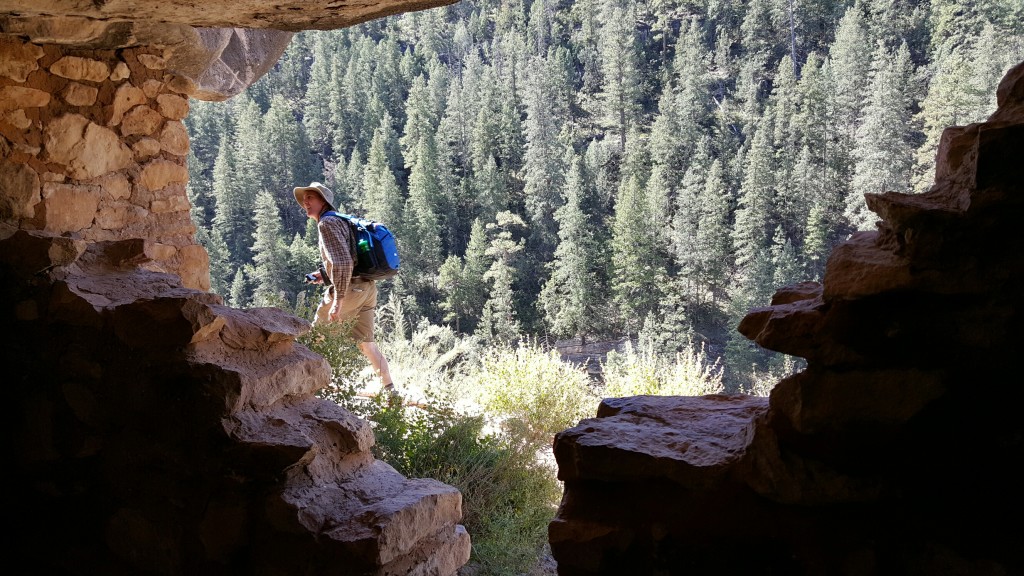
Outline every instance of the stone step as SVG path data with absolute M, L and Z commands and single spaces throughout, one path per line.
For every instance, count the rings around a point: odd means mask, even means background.
M 316 538 L 318 545 L 311 560 L 315 564 L 339 561 L 354 574 L 452 574 L 469 559 L 470 538 L 458 523 L 461 519 L 461 494 L 454 488 L 432 479 L 408 479 L 383 461 L 374 461 L 340 482 L 316 484 L 307 477 L 294 476 L 285 489 L 267 505 L 271 519 L 282 532 L 303 533 Z M 428 564 L 449 563 L 432 572 L 425 569 Z M 406 570 L 401 572 L 392 571 L 389 567 Z
M 335 482 L 374 460 L 371 451 L 374 441 L 373 431 L 369 423 L 356 417 L 332 402 L 315 398 L 305 398 L 300 400 L 286 401 L 265 410 L 244 410 L 224 419 L 225 432 L 240 445 L 233 453 L 254 470 L 265 470 L 269 476 L 281 477 L 287 469 L 301 468 L 302 472 L 321 482 Z
M 565 481 L 633 482 L 648 479 L 664 479 L 683 486 L 708 482 L 717 477 L 716 470 L 724 473 L 741 458 L 751 438 L 752 422 L 767 411 L 767 398 L 741 395 L 711 395 L 702 397 L 646 396 L 604 399 L 599 406 L 597 418 L 583 420 L 576 426 L 555 435 L 554 451 L 559 470 L 559 479 Z

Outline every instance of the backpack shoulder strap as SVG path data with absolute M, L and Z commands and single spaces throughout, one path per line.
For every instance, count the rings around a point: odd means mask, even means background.
M 353 228 L 356 226 L 352 216 L 347 214 L 341 214 L 334 210 L 330 210 L 323 213 L 323 216 L 329 216 L 336 217 L 345 221 L 349 226 L 350 253 L 352 254 L 353 262 L 357 262 L 357 242 Z

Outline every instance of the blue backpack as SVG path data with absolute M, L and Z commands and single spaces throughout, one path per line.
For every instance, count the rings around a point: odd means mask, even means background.
M 339 213 L 332 210 L 324 213 L 325 216 L 332 216 L 344 219 L 350 226 L 352 231 L 353 251 L 356 255 L 352 277 L 370 280 L 379 280 L 389 278 L 397 274 L 400 261 L 395 238 L 387 227 L 382 223 L 352 215 Z

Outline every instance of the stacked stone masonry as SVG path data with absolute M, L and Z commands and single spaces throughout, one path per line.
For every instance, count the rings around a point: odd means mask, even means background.
M 0 353 L 14 422 L 7 511 L 16 524 L 11 562 L 35 573 L 65 575 L 294 575 L 453 576 L 469 559 L 470 537 L 461 524 L 461 493 L 435 480 L 406 478 L 372 455 L 374 439 L 370 425 L 314 394 L 331 380 L 328 363 L 295 341 L 309 331 L 309 323 L 276 309 L 235 310 L 210 293 L 207 252 L 196 243 L 186 194 L 188 138 L 184 125 L 194 81 L 168 71 L 162 51 L 153 46 L 91 51 L 0 36 L 0 302 L 0 327 L 7 336 Z
M 187 116 L 192 82 L 166 71 L 163 57 L 144 48 L 103 51 L 66 51 L 54 45 L 38 45 L 0 35 L 0 188 L 0 221 L 23 230 L 38 230 L 57 235 L 71 235 L 89 242 L 144 238 L 149 269 L 178 274 L 187 287 L 209 289 L 208 255 L 196 242 L 186 194 L 188 135 L 182 120 Z

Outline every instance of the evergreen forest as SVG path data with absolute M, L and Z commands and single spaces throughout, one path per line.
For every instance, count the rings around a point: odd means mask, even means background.
M 302 280 L 318 263 L 316 228 L 292 198 L 292 187 L 322 181 L 335 192 L 339 210 L 386 222 L 398 238 L 402 273 L 380 284 L 381 299 L 399 306 L 412 325 L 439 326 L 491 345 L 629 339 L 669 357 L 695 342 L 722 363 L 727 390 L 749 389 L 752 374 L 792 371 L 794 360 L 760 350 L 734 330 L 749 308 L 766 305 L 776 289 L 793 282 L 821 279 L 829 252 L 856 231 L 875 228 L 864 193 L 926 191 L 932 182 L 934 158 L 942 128 L 984 120 L 995 108 L 995 88 L 1007 69 L 1024 59 L 1024 1 L 1010 0 L 463 0 L 453 5 L 380 19 L 342 30 L 299 32 L 272 70 L 242 94 L 224 102 L 194 102 L 186 122 L 191 139 L 189 192 L 198 239 L 209 251 L 212 289 L 234 307 L 277 306 L 299 311 L 318 292 Z

